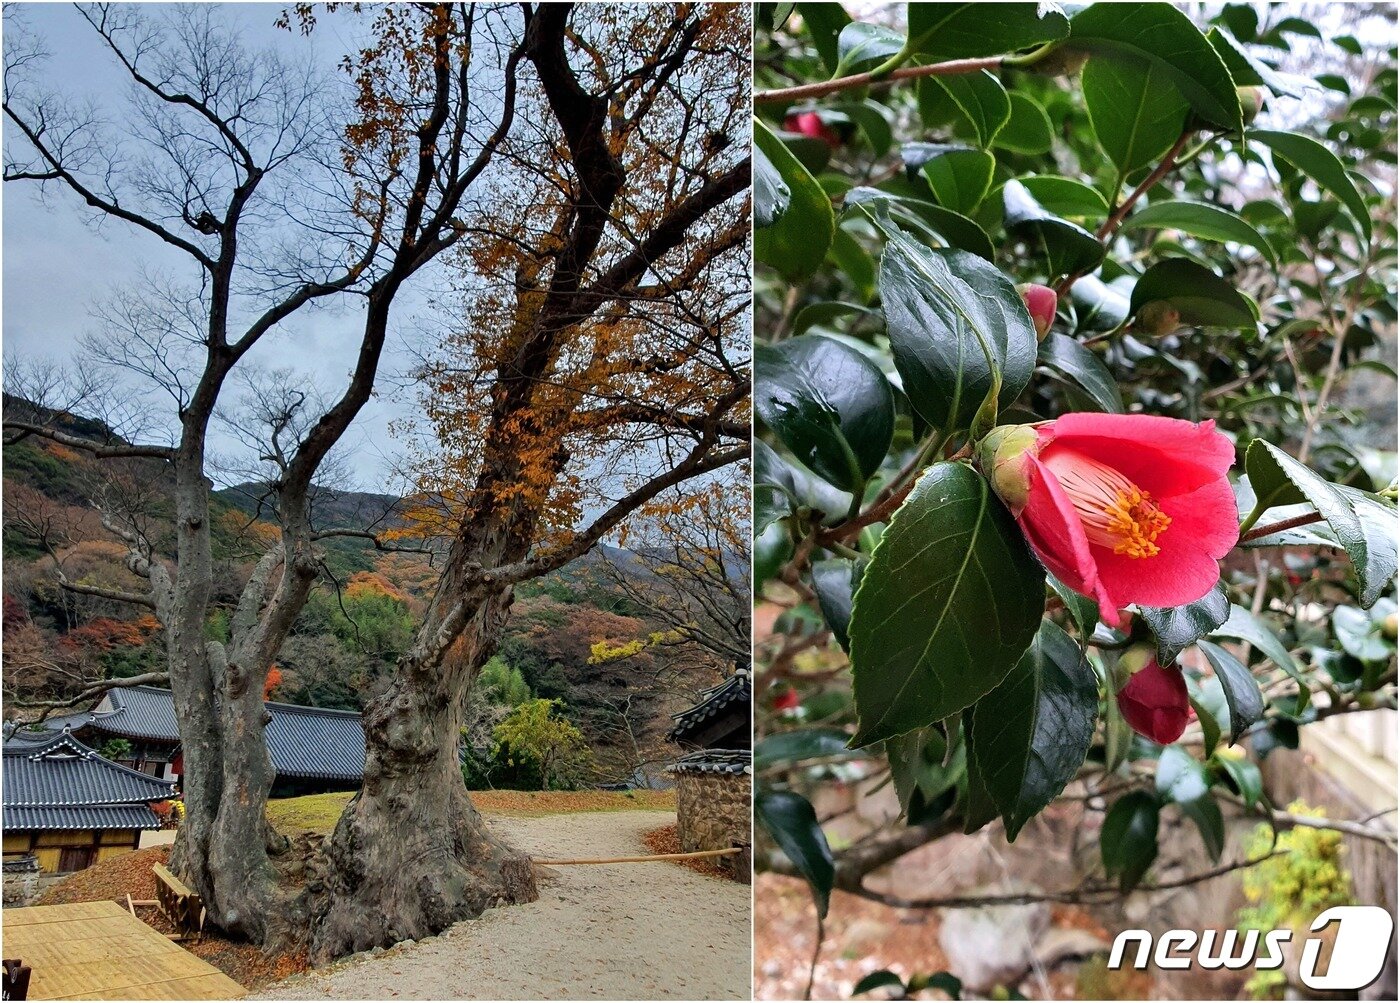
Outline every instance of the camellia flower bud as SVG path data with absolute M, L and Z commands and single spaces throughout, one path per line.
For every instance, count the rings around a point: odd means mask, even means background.
M 783 123 L 786 129 L 824 142 L 833 150 L 842 144 L 841 135 L 833 128 L 824 123 L 820 115 L 816 112 L 809 111 L 789 114 Z
M 1028 464 L 1039 440 L 1034 425 L 1006 425 L 996 427 L 981 440 L 978 447 L 978 462 L 984 474 L 990 481 L 995 492 L 1014 514 L 1018 516 L 1027 502 L 1030 488 Z
M 1243 115 L 1243 121 L 1247 125 L 1253 122 L 1264 106 L 1264 89 L 1258 86 L 1240 86 L 1236 88 Z
M 1028 284 L 1021 287 L 1021 294 L 1035 326 L 1038 341 L 1043 341 L 1048 334 L 1055 320 L 1057 304 L 1057 294 L 1049 287 L 1037 284 Z
M 1189 698 L 1182 671 L 1175 665 L 1161 666 L 1151 648 L 1145 645 L 1130 648 L 1119 661 L 1120 672 L 1126 667 L 1130 675 L 1117 694 L 1117 704 L 1125 720 L 1135 732 L 1159 744 L 1165 745 L 1176 741 L 1183 733 L 1191 715 Z
M 1146 304 L 1138 311 L 1136 321 L 1138 329 L 1148 334 L 1159 336 L 1170 334 L 1181 326 L 1179 311 L 1167 301 L 1153 301 Z

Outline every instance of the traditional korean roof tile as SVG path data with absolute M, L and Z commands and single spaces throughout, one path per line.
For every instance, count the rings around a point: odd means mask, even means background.
M 362 779 L 366 743 L 358 712 L 271 702 L 265 704 L 271 718 L 265 733 L 272 763 L 279 777 L 342 780 Z M 130 687 L 110 690 L 100 709 L 83 716 L 83 722 L 69 725 L 74 728 L 85 724 L 99 731 L 130 739 L 175 743 L 180 742 L 171 691 L 156 687 Z
M 31 734 L 5 741 L 3 752 L 3 825 L 7 829 L 160 828 L 160 823 L 148 803 L 171 798 L 175 785 L 109 761 L 65 732 L 41 742 Z
M 666 736 L 670 741 L 681 741 L 721 715 L 741 714 L 746 722 L 750 714 L 751 700 L 751 680 L 748 671 L 739 670 L 717 686 L 705 691 L 699 702 L 687 710 L 671 715 L 675 723 Z
M 752 756 L 749 750 L 703 749 L 687 754 L 665 769 L 669 773 L 689 773 L 752 774 Z
M 147 804 L 133 805 L 103 805 L 71 807 L 4 807 L 3 823 L 6 831 L 47 830 L 120 829 L 161 829 L 163 822 Z

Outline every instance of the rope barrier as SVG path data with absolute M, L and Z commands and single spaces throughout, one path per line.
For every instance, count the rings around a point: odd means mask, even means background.
M 585 864 L 607 864 L 689 859 L 735 855 L 743 852 L 741 848 L 735 847 L 723 849 L 699 851 L 683 853 L 607 858 L 579 859 L 535 859 L 533 863 L 551 866 Z

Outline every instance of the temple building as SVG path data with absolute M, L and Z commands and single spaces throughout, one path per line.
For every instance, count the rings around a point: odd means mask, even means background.
M 3 746 L 3 853 L 6 864 L 28 857 L 36 858 L 39 872 L 63 873 L 84 869 L 96 862 L 137 850 L 142 831 L 162 828 L 164 823 L 151 805 L 172 798 L 176 785 L 111 761 L 65 732 L 31 737 L 21 733 L 6 740 Z
M 676 778 L 678 831 L 683 852 L 740 847 L 745 853 L 718 858 L 722 867 L 738 880 L 750 881 L 752 776 L 751 728 L 752 685 L 748 670 L 740 669 L 719 685 L 706 691 L 694 706 L 672 717 L 675 723 L 666 737 L 686 751 L 666 770 Z

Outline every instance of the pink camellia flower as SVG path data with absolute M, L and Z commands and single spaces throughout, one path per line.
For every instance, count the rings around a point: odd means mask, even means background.
M 1165 745 L 1176 741 L 1183 733 L 1191 715 L 1188 693 L 1182 672 L 1177 665 L 1161 666 L 1150 653 L 1144 663 L 1132 673 L 1117 694 L 1117 704 L 1125 720 L 1134 731 L 1159 744 Z
M 820 140 L 834 149 L 841 145 L 841 136 L 835 129 L 825 124 L 818 113 L 809 111 L 789 114 L 785 120 L 784 125 L 787 130 Z
M 1208 421 L 1200 424 L 1158 416 L 1073 413 L 1036 425 L 998 427 L 982 441 L 980 458 L 983 471 L 1016 517 L 1030 545 L 1050 571 L 1066 586 L 1097 601 L 1103 622 L 1118 627 L 1121 607 L 1134 603 L 1157 607 L 1179 606 L 1202 598 L 1219 580 L 1218 562 L 1234 545 L 1238 536 L 1238 513 L 1227 475 L 1234 458 L 1234 446 Z
M 1021 288 L 1021 294 L 1034 323 L 1038 339 L 1043 341 L 1048 334 L 1055 320 L 1057 305 L 1057 294 L 1049 287 L 1037 284 L 1027 284 Z

